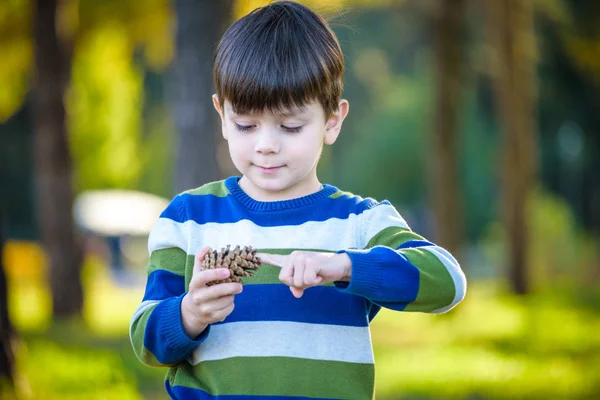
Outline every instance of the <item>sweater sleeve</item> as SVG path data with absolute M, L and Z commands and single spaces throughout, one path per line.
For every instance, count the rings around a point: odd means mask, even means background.
M 337 289 L 364 297 L 377 306 L 384 307 L 400 311 L 413 311 L 433 313 L 443 313 L 452 309 L 464 298 L 466 291 L 466 279 L 456 259 L 447 251 L 413 232 L 389 201 L 376 204 L 361 214 L 365 248 L 357 250 L 343 250 L 352 260 L 352 275 L 350 283 L 336 282 Z
M 150 259 L 147 269 L 147 280 L 144 297 L 131 319 L 130 330 L 130 339 L 135 353 L 142 362 L 151 366 L 164 366 L 176 364 L 186 358 L 207 336 L 210 328 L 208 328 L 194 340 L 188 337 L 182 326 L 180 305 L 185 293 L 185 275 L 186 265 L 194 260 L 187 256 L 187 233 L 181 197 L 176 197 L 162 213 L 150 234 L 148 244 Z

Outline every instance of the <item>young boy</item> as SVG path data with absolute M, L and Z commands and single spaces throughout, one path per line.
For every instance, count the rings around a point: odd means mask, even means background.
M 214 72 L 217 94 L 212 97 L 233 162 L 242 176 L 208 184 L 176 196 L 160 217 L 149 237 L 150 259 L 146 292 L 131 321 L 130 336 L 136 355 L 148 365 L 169 367 L 165 387 L 172 399 L 371 399 L 374 395 L 374 368 L 369 323 L 383 306 L 397 311 L 444 312 L 454 307 L 465 296 L 466 280 L 456 260 L 446 251 L 412 232 L 390 203 L 361 198 L 318 181 L 316 170 L 323 144 L 334 144 L 350 105 L 342 99 L 344 61 L 338 41 L 324 20 L 305 6 L 284 0 L 258 9 L 234 23 L 224 35 L 216 50 Z M 206 284 L 230 276 L 227 269 L 200 270 L 200 263 L 209 248 L 218 250 L 230 244 L 258 248 L 263 264 L 254 277 L 245 278 L 243 287 L 238 283 Z

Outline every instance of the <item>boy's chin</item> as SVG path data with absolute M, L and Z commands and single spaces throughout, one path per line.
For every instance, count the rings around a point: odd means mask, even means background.
M 279 194 L 284 194 L 294 190 L 297 185 L 297 183 L 289 179 L 289 177 L 273 177 L 251 176 L 246 176 L 250 184 L 253 186 L 254 190 L 257 190 L 268 196 L 276 196 Z
M 278 179 L 263 179 L 253 179 L 252 184 L 258 189 L 264 192 L 276 194 L 277 193 L 284 192 L 293 187 L 294 185 L 289 184 L 286 180 L 280 178 Z

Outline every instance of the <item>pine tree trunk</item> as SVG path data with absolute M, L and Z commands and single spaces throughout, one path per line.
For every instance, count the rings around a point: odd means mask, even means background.
M 8 309 L 7 277 L 4 268 L 2 255 L 5 241 L 2 229 L 3 225 L 2 211 L 0 208 L 0 399 L 4 393 L 12 390 L 14 386 L 14 357 L 12 343 L 14 332 L 9 318 Z
M 457 255 L 464 238 L 464 215 L 460 181 L 459 150 L 459 117 L 462 101 L 462 40 L 461 33 L 465 4 L 465 0 L 440 0 L 435 19 L 435 52 L 437 69 L 435 123 L 435 131 L 433 137 L 433 147 L 434 153 L 432 169 L 432 182 L 430 196 L 433 207 L 437 233 L 436 242 Z
M 72 187 L 72 163 L 68 143 L 63 99 L 68 72 L 64 49 L 58 38 L 55 25 L 57 0 L 36 0 L 34 8 L 34 32 L 35 78 L 33 92 L 35 173 L 37 194 L 36 199 L 41 238 L 49 263 L 49 279 L 53 303 L 53 314 L 55 318 L 68 317 L 80 314 L 83 303 L 83 293 L 80 276 L 82 252 L 76 236 L 72 215 L 73 194 Z
M 175 0 L 175 6 L 177 19 L 176 42 L 176 53 L 173 64 L 171 86 L 172 107 L 177 136 L 177 146 L 174 188 L 176 193 L 189 189 L 220 178 L 217 156 L 217 146 L 220 141 L 220 125 L 218 116 L 214 110 L 211 97 L 214 92 L 214 88 L 212 71 L 214 50 L 227 24 L 231 20 L 233 0 Z
M 531 2 L 527 0 L 492 0 L 488 4 L 490 36 L 497 55 L 497 67 L 495 83 L 496 101 L 502 136 L 502 179 L 503 191 L 502 198 L 504 223 L 508 247 L 508 264 L 509 278 L 514 292 L 518 294 L 526 294 L 530 289 L 527 264 L 530 241 L 527 220 L 526 205 L 534 183 L 537 154 L 536 148 L 535 97 L 535 60 L 533 18 L 533 11 Z

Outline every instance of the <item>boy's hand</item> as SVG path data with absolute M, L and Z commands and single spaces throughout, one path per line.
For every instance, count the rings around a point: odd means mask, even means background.
M 281 271 L 279 275 L 280 281 L 290 286 L 290 290 L 296 298 L 300 298 L 306 288 L 326 283 L 337 281 L 349 281 L 351 276 L 352 264 L 348 255 L 344 253 L 328 253 L 301 251 L 295 251 L 288 255 L 281 255 L 261 253 L 257 254 L 262 263 L 271 265 L 281 267 Z
M 242 285 L 234 282 L 230 283 L 222 283 L 211 286 L 205 285 L 209 282 L 225 279 L 230 276 L 230 271 L 226 268 L 222 268 L 206 270 L 201 270 L 201 264 L 204 257 L 210 249 L 209 247 L 204 247 L 196 254 L 192 278 L 191 279 L 188 292 L 184 297 L 181 304 L 182 323 L 185 331 L 190 338 L 195 338 L 206 329 L 207 325 L 217 322 L 222 321 L 234 310 L 234 295 L 242 292 Z

